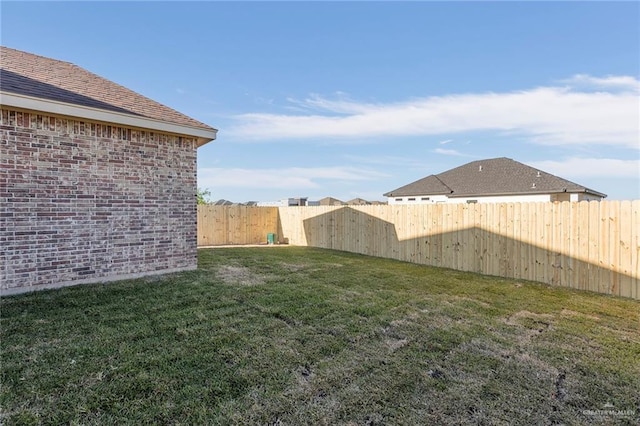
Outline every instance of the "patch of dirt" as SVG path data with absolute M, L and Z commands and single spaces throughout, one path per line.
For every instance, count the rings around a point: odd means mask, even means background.
M 632 329 L 621 329 L 615 328 L 608 326 L 601 326 L 597 328 L 605 334 L 609 334 L 617 336 L 618 339 L 622 341 L 628 342 L 632 344 L 639 345 L 640 343 L 640 331 L 638 328 Z
M 264 284 L 266 281 L 265 276 L 256 274 L 246 267 L 238 266 L 230 266 L 226 265 L 220 267 L 216 272 L 216 276 L 227 284 L 246 286 L 252 286 Z
M 349 290 L 344 290 L 338 294 L 338 299 L 342 301 L 348 302 L 352 302 L 356 299 L 362 295 L 362 293 L 360 292 Z
M 297 395 L 307 393 L 311 391 L 312 387 L 312 383 L 315 377 L 315 373 L 309 365 L 305 364 L 298 367 L 295 372 L 295 384 L 294 382 L 287 392 L 291 395 Z
M 527 352 L 517 352 L 513 354 L 513 358 L 519 362 L 523 364 L 528 364 L 536 368 L 540 372 L 550 372 L 555 371 L 555 367 L 552 365 Z
M 552 327 L 551 320 L 555 317 L 550 314 L 538 314 L 527 311 L 520 311 L 508 317 L 501 320 L 508 325 L 519 327 L 521 331 L 516 337 L 516 339 L 519 345 L 524 346 L 528 345 L 533 338 L 545 332 Z M 529 324 L 520 320 L 528 320 Z
M 405 319 L 400 319 L 396 320 L 392 320 L 389 324 L 393 327 L 397 327 L 409 324 L 409 321 Z
M 596 316 L 570 310 L 564 309 L 561 311 L 561 315 L 568 316 L 574 316 L 587 318 L 593 320 L 599 321 L 601 319 L 600 318 Z
M 291 272 L 297 272 L 304 269 L 308 267 L 310 265 L 304 264 L 295 264 L 285 263 L 283 262 L 279 264 L 285 269 Z
M 307 270 L 310 272 L 323 272 L 327 270 L 328 269 L 333 269 L 342 267 L 345 265 L 338 263 L 325 263 L 318 267 L 315 268 Z
M 388 327 L 384 327 L 380 330 L 385 337 L 384 343 L 391 353 L 407 345 L 409 341 L 399 329 L 412 322 L 407 318 L 414 319 L 418 317 L 415 313 L 410 313 L 408 317 L 391 321 Z
M 428 311 L 424 310 L 421 310 L 420 312 L 416 311 L 410 312 L 403 318 L 398 319 L 390 321 L 390 326 L 393 327 L 399 327 L 414 323 L 418 320 L 419 320 L 421 316 L 420 313 L 424 313 Z
M 539 314 L 524 310 L 515 313 L 504 320 L 505 323 L 511 325 L 523 325 L 517 321 L 524 318 L 525 318 L 534 320 L 544 322 L 544 320 L 550 320 L 554 318 L 554 316 L 550 314 Z
M 479 305 L 488 308 L 492 306 L 488 303 L 475 299 L 467 297 L 459 296 L 449 296 L 449 298 L 454 300 L 457 301 L 468 301 Z
M 531 371 L 539 380 L 555 384 L 554 392 L 559 394 L 564 392 L 562 397 L 566 396 L 566 389 L 564 385 L 564 377 L 558 384 L 557 380 L 563 372 L 558 370 L 555 366 L 539 358 L 533 353 L 530 352 L 528 346 L 523 346 L 511 348 L 503 346 L 490 340 L 478 339 L 474 339 L 469 342 L 465 342 L 449 354 L 458 362 L 458 357 L 464 360 L 467 354 L 474 353 L 498 360 L 505 366 L 512 365 L 517 365 L 525 371 Z M 478 386 L 482 384 L 476 373 L 465 372 L 463 368 L 449 370 L 452 375 L 459 381 L 470 387 Z
M 407 345 L 409 340 L 405 339 L 396 339 L 390 338 L 392 339 L 385 339 L 385 344 L 389 349 L 392 353 L 398 349 Z

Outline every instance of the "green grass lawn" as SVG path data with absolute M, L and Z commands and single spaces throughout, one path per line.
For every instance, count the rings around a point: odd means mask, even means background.
M 200 250 L 198 271 L 101 285 L 86 285 L 1 299 L 1 353 L 0 424 L 213 424 L 312 425 L 605 424 L 637 424 L 640 420 L 640 302 L 630 300 L 320 249 L 289 247 Z

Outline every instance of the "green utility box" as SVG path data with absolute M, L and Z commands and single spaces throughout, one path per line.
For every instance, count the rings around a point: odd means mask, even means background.
M 268 233 L 267 236 L 267 243 L 270 244 L 274 244 L 276 239 L 276 235 L 273 233 Z

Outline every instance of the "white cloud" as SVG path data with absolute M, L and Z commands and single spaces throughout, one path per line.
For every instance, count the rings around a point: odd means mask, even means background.
M 601 158 L 570 158 L 563 160 L 552 160 L 533 162 L 527 162 L 528 165 L 536 168 L 567 179 L 587 177 L 626 178 L 634 178 L 640 180 L 640 159 L 628 160 Z
M 352 155 L 343 155 L 342 157 L 346 160 L 358 163 L 379 166 L 391 167 L 416 168 L 416 167 L 423 168 L 425 167 L 425 159 L 420 157 L 409 157 L 385 155 L 364 156 Z
M 307 168 L 261 169 L 223 168 L 198 168 L 198 186 L 204 188 L 246 188 L 257 189 L 261 188 L 276 189 L 309 189 L 322 187 L 321 181 L 366 181 L 389 177 L 386 174 L 366 169 L 347 167 L 313 167 Z
M 640 81 L 631 76 L 609 76 L 600 78 L 591 76 L 586 74 L 576 74 L 570 78 L 560 81 L 572 87 L 580 88 L 590 88 L 608 90 L 615 89 L 640 92 Z
M 597 144 L 638 148 L 640 128 L 640 105 L 638 101 L 638 79 L 626 76 L 615 76 L 600 78 L 585 76 L 575 76 L 569 81 L 580 81 L 616 90 L 594 92 L 568 87 L 540 87 L 522 91 L 499 93 L 473 93 L 431 97 L 387 104 L 359 103 L 341 95 L 336 101 L 315 95 L 296 104 L 307 108 L 309 112 L 295 115 L 259 113 L 251 113 L 235 116 L 236 124 L 225 132 L 239 139 L 258 140 L 320 138 L 348 138 L 440 135 L 474 131 L 492 131 L 499 135 L 514 134 L 528 136 L 533 142 L 550 145 L 584 145 Z
M 314 111 L 323 111 L 340 114 L 353 114 L 366 113 L 370 108 L 374 108 L 376 104 L 359 103 L 350 99 L 342 91 L 335 94 L 337 98 L 332 100 L 325 98 L 318 94 L 310 94 L 309 97 L 301 101 L 291 98 L 287 99 L 289 102 L 297 106 L 299 110 Z
M 455 156 L 463 156 L 465 155 L 461 153 L 456 150 L 452 149 L 447 149 L 437 148 L 432 151 L 435 153 L 444 155 Z
M 453 142 L 453 140 L 452 139 L 449 139 L 441 141 L 438 143 L 441 145 L 443 145 Z

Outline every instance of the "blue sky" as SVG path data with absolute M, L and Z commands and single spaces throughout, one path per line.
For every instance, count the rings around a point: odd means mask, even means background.
M 639 199 L 640 191 L 640 3 L 636 2 L 323 2 L 1 2 L 1 45 L 71 62 L 219 129 L 218 139 L 198 150 L 198 184 L 211 191 L 213 199 L 268 201 L 294 197 L 384 200 L 383 193 L 423 177 L 483 158 L 508 157 L 608 194 L 610 199 Z

